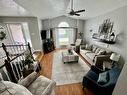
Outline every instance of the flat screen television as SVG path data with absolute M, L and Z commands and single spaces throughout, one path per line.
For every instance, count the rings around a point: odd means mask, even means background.
M 45 30 L 41 30 L 41 38 L 42 40 L 46 39 L 46 35 L 47 37 L 46 33 L 47 34 L 46 32 L 48 31 Z

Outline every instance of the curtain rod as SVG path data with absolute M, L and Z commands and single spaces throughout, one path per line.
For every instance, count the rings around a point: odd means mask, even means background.
M 55 27 L 53 28 L 48 28 L 51 29 L 62 28 L 70 28 L 79 29 L 76 27 Z

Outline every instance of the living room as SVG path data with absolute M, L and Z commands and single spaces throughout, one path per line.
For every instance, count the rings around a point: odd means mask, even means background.
M 126 20 L 127 0 L 111 0 L 109 1 L 105 0 L 101 1 L 97 0 L 93 1 L 83 0 L 85 1 L 77 0 L 39 0 L 37 1 L 31 0 L 31 2 L 28 0 L 0 0 L 0 28 L 1 34 L 0 41 L 0 54 L 1 58 L 0 73 L 0 85 L 2 85 L 0 88 L 0 95 L 65 95 L 126 95 L 127 80 L 126 71 L 127 66 L 126 63 L 127 47 L 126 42 L 127 38 L 126 27 Z M 25 61 L 31 61 L 36 64 L 34 68 L 28 63 Z M 15 63 L 20 60 L 19 65 L 11 66 Z M 20 64 L 23 60 L 28 67 Z M 17 90 L 16 88 L 20 85 L 24 85 Z M 25 88 L 25 93 L 21 93 L 21 89 L 24 91 Z M 5 82 L 6 79 L 13 82 Z M 28 71 L 29 67 L 33 69 Z M 26 60 L 30 57 L 30 60 Z M 6 84 L 10 88 L 6 87 Z M 10 86 L 14 85 L 14 87 Z M 10 90 L 14 90 L 13 92 Z

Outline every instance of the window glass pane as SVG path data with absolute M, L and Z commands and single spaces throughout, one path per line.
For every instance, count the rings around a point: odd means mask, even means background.
M 59 41 L 59 45 L 68 45 L 69 43 L 69 33 L 68 28 L 61 28 L 64 27 L 69 27 L 69 24 L 66 22 L 61 22 L 58 27 L 62 27 L 58 29 L 58 33 L 59 31 L 58 35 Z
M 25 44 L 25 40 L 23 35 L 22 28 L 21 24 L 9 24 L 12 35 L 14 42 L 15 43 L 21 43 Z

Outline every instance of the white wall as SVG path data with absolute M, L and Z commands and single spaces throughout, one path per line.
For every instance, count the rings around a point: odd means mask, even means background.
M 71 27 L 77 27 L 78 25 L 78 28 L 79 32 L 83 32 L 84 31 L 84 27 L 83 24 L 84 26 L 84 21 L 82 20 L 78 20 L 78 21 L 75 19 L 69 17 L 63 16 L 59 16 L 61 17 L 57 17 L 49 20 L 50 19 L 47 19 L 42 21 L 43 29 L 47 29 L 51 28 L 58 27 L 59 23 L 62 22 L 67 22 L 70 26 Z
M 127 11 L 127 6 L 125 7 L 123 7 L 111 12 L 97 17 L 90 19 L 86 20 L 84 26 L 84 38 L 86 41 L 87 42 L 96 44 L 105 48 L 107 48 L 113 51 L 121 54 L 124 58 L 125 59 L 126 59 L 127 53 L 127 43 L 126 45 L 127 37 L 127 14 L 126 9 Z M 117 31 L 115 33 L 116 36 L 117 34 L 116 44 L 111 45 L 110 44 L 108 48 L 107 45 L 107 44 L 100 42 L 99 42 L 94 39 L 92 39 L 92 34 L 97 32 L 100 24 L 102 24 L 105 19 L 107 19 L 108 18 L 112 19 L 110 20 L 114 22 L 114 26 L 113 30 Z M 92 32 L 88 31 L 91 29 L 94 31 Z
M 5 21 L 5 23 L 8 22 L 27 22 L 28 23 L 28 27 L 29 27 L 30 34 L 32 45 L 34 49 L 41 49 L 42 48 L 41 43 L 41 39 L 39 30 L 38 21 L 36 17 L 0 17 L 0 21 L 4 23 Z
M 123 60 L 127 59 L 127 6 L 123 7 L 122 7 L 106 14 L 93 18 L 86 20 L 84 26 L 84 40 L 85 38 L 86 42 L 90 43 L 94 44 L 93 43 L 105 48 L 108 48 L 108 49 L 118 53 L 122 55 L 121 56 L 125 59 Z M 99 25 L 103 23 L 103 20 L 108 19 L 106 18 L 110 18 L 114 23 L 114 27 L 113 30 L 116 30 L 115 34 L 117 35 L 116 44 L 110 45 L 108 46 L 110 47 L 107 47 L 107 44 L 100 42 L 96 41 L 91 37 L 93 33 L 96 33 L 98 31 Z M 119 78 L 116 86 L 114 90 L 113 95 L 127 95 L 127 64 L 125 60 L 125 64 L 121 74 Z M 92 32 L 88 31 L 91 29 L 94 31 Z
M 39 31 L 43 30 L 43 27 L 42 20 L 38 18 L 38 23 Z
M 119 78 L 113 93 L 113 95 L 127 95 L 127 62 L 124 66 Z

